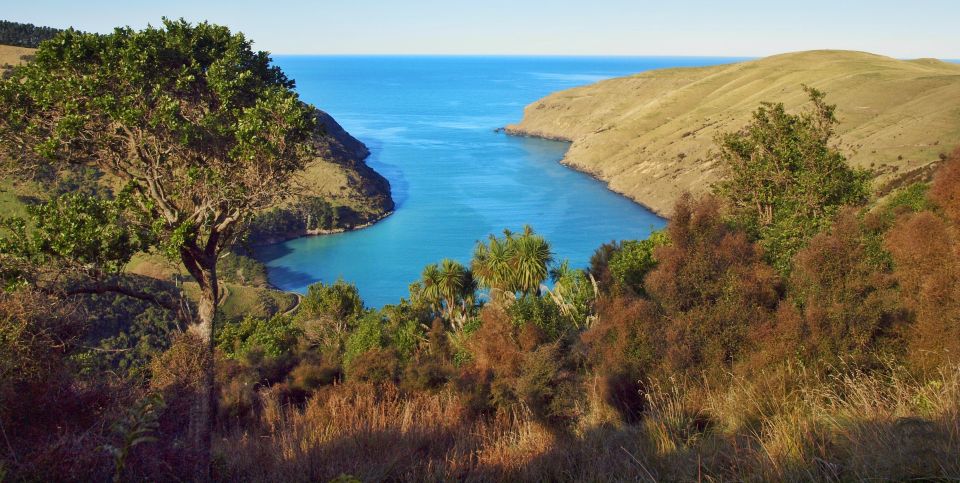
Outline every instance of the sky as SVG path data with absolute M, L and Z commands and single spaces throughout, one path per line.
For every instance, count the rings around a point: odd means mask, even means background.
M 143 27 L 166 17 L 220 23 L 247 34 L 257 48 L 279 54 L 598 55 L 760 56 L 793 51 L 830 48 L 867 51 L 899 58 L 931 57 L 960 60 L 960 0 L 797 0 L 786 2 L 771 0 L 535 0 L 322 0 L 318 1 L 182 0 L 34 0 L 26 1 L 4 0 L 0 19 L 108 33 L 115 26 Z

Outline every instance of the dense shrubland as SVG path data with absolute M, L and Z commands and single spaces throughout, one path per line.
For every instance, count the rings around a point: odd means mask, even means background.
M 960 476 L 960 367 L 960 150 L 948 157 L 933 179 L 869 204 L 864 176 L 845 165 L 843 155 L 830 144 L 834 115 L 820 92 L 810 90 L 813 109 L 796 115 L 767 103 L 743 131 L 718 138 L 720 160 L 734 173 L 709 196 L 680 198 L 666 228 L 647 239 L 603 244 L 583 270 L 554 259 L 548 241 L 529 227 L 479 242 L 468 265 L 448 259 L 426 266 L 406 298 L 380 309 L 366 307 L 354 286 L 344 281 L 313 284 L 294 309 L 227 318 L 220 306 L 211 342 L 183 326 L 196 317 L 197 304 L 183 297 L 183 280 L 158 281 L 130 275 L 123 270 L 134 253 L 148 251 L 175 256 L 190 233 L 148 224 L 135 192 L 85 190 L 36 202 L 24 218 L 5 218 L 0 233 L 0 477 L 29 480 L 172 480 L 205 477 L 195 403 L 208 389 L 208 368 L 215 369 L 215 435 L 209 475 L 218 480 L 326 480 L 349 475 L 365 480 L 632 480 L 757 479 L 762 480 L 954 478 Z M 266 283 L 262 267 L 244 256 L 217 253 L 221 277 L 248 286 Z M 319 228 L 329 214 L 320 203 L 299 221 Z

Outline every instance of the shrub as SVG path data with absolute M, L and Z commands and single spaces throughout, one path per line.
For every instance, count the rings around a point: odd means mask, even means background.
M 621 420 L 632 422 L 639 418 L 644 402 L 641 393 L 642 388 L 640 382 L 652 376 L 658 365 L 663 353 L 663 338 L 657 329 L 660 315 L 654 304 L 646 300 L 634 300 L 621 296 L 602 300 L 599 306 L 597 321 L 580 337 L 588 367 L 596 379 L 598 395 L 602 403 L 614 409 Z
M 931 369 L 946 360 L 956 361 L 960 352 L 960 277 L 960 247 L 955 229 L 951 229 L 945 220 L 927 211 L 902 217 L 888 233 L 886 241 L 895 263 L 894 275 L 900 285 L 906 306 L 913 312 L 915 320 L 908 335 L 911 358 L 920 368 Z
M 266 268 L 262 263 L 250 257 L 232 252 L 220 258 L 218 264 L 217 271 L 222 280 L 242 285 L 252 286 L 265 288 L 269 285 Z
M 523 296 L 510 305 L 507 310 L 513 324 L 518 327 L 524 327 L 530 325 L 536 327 L 548 340 L 557 340 L 575 329 L 573 322 L 562 315 L 558 306 L 547 298 L 532 296 Z
M 612 279 L 620 289 L 629 291 L 636 294 L 643 294 L 643 280 L 647 273 L 656 266 L 656 260 L 654 254 L 655 249 L 668 243 L 669 239 L 665 231 L 655 231 L 646 240 L 632 240 L 624 241 L 617 250 L 613 251 L 609 259 L 608 265 Z
M 347 371 L 350 381 L 364 383 L 379 383 L 396 382 L 400 374 L 400 357 L 393 348 L 374 347 L 356 355 L 350 358 L 347 367 Z
M 297 343 L 298 338 L 302 335 L 302 330 L 290 316 L 278 315 L 269 319 L 265 319 L 249 316 L 237 323 L 228 323 L 217 333 L 217 345 L 228 357 L 235 358 L 245 357 L 254 352 L 259 352 L 263 356 L 275 358 L 291 355 Z
M 666 337 L 665 361 L 669 370 L 680 373 L 691 370 L 724 371 L 744 352 L 750 331 L 768 321 L 779 299 L 778 278 L 774 270 L 763 261 L 762 251 L 749 241 L 745 233 L 730 226 L 721 215 L 719 201 L 710 195 L 694 201 L 688 195 L 681 198 L 667 229 L 670 243 L 655 250 L 658 266 L 645 278 L 644 290 L 662 311 L 662 329 Z
M 347 340 L 343 357 L 344 364 L 347 369 L 348 377 L 350 374 L 350 367 L 353 359 L 358 356 L 374 349 L 382 349 L 388 340 L 388 336 L 384 322 L 381 316 L 378 312 L 370 312 L 358 321 L 357 327 L 349 336 Z
M 949 220 L 954 226 L 960 226 L 960 147 L 957 147 L 937 172 L 929 192 L 929 199 L 940 208 L 945 218 Z
M 896 341 L 898 332 L 905 319 L 893 277 L 889 273 L 884 259 L 871 256 L 869 245 L 870 234 L 865 232 L 856 212 L 851 209 L 842 213 L 828 230 L 813 237 L 807 246 L 796 255 L 790 281 L 791 301 L 797 306 L 802 320 L 800 330 L 804 336 L 798 350 L 831 363 L 837 363 L 841 357 L 857 360 L 872 359 L 878 354 L 899 351 Z M 782 337 L 775 332 L 772 337 Z
M 815 234 L 827 226 L 842 206 L 864 204 L 869 193 L 868 173 L 848 167 L 844 156 L 830 144 L 837 122 L 834 105 L 824 103 L 825 93 L 804 86 L 812 105 L 810 110 L 797 114 L 788 114 L 782 104 L 764 103 L 754 113 L 752 122 L 739 132 L 726 133 L 716 137 L 720 157 L 727 173 L 714 190 L 731 204 L 734 219 L 759 241 L 772 265 L 781 273 L 788 271 L 792 257 Z
M 310 285 L 301 302 L 300 315 L 306 318 L 322 318 L 326 317 L 336 321 L 349 321 L 364 315 L 364 304 L 355 285 L 348 283 L 339 278 L 334 284 L 326 285 L 321 282 Z

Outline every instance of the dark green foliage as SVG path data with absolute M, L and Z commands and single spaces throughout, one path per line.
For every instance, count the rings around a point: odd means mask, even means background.
M 159 426 L 157 419 L 157 413 L 162 411 L 164 407 L 163 397 L 159 394 L 152 394 L 137 403 L 126 411 L 123 418 L 117 421 L 112 425 L 111 429 L 120 443 L 104 445 L 103 449 L 112 456 L 114 463 L 114 471 L 113 482 L 119 482 L 124 481 L 124 474 L 130 452 L 137 446 L 156 441 L 155 433 Z
M 241 285 L 265 288 L 269 286 L 267 275 L 266 267 L 256 259 L 236 253 L 232 252 L 221 257 L 218 266 L 218 274 L 223 280 Z
M 153 241 L 151 234 L 143 229 L 131 207 L 132 199 L 128 193 L 123 193 L 115 199 L 102 199 L 79 193 L 62 195 L 48 202 L 28 207 L 29 219 L 0 219 L 0 253 L 22 259 L 34 265 L 58 264 L 68 263 L 89 274 L 116 273 L 127 263 L 132 255 L 149 247 Z M 21 272 L 21 277 L 29 278 L 30 274 Z M 8 284 L 15 280 L 4 280 Z
M 339 222 L 342 217 L 341 213 L 342 207 L 335 207 L 325 200 L 315 197 L 306 197 L 288 207 L 274 207 L 259 213 L 250 221 L 247 239 L 251 244 L 263 244 L 303 235 L 312 231 L 340 228 Z
M 605 293 L 609 292 L 616 287 L 609 269 L 609 261 L 620 248 L 623 242 L 612 241 L 603 244 L 595 250 L 590 259 L 589 272 L 597 282 L 601 290 Z
M 389 342 L 389 336 L 385 322 L 378 312 L 370 312 L 359 320 L 355 329 L 350 335 L 346 342 L 343 358 L 344 364 L 349 375 L 350 371 L 349 367 L 353 359 L 358 356 L 371 350 L 382 348 Z
M 804 246 L 807 240 L 827 226 L 842 206 L 864 204 L 869 193 L 868 173 L 848 167 L 844 155 L 830 145 L 836 123 L 835 106 L 824 103 L 824 93 L 805 87 L 813 106 L 811 110 L 798 114 L 788 114 L 782 104 L 765 103 L 754 113 L 752 122 L 741 131 L 723 134 L 716 139 L 720 156 L 726 170 L 726 176 L 714 189 L 731 204 L 734 219 L 758 240 L 768 259 L 782 273 L 788 272 L 791 257 Z
M 64 30 L 42 26 L 36 26 L 32 24 L 0 20 L 0 44 L 32 48 L 37 48 L 41 42 L 49 40 Z
M 301 302 L 299 316 L 306 318 L 321 318 L 326 317 L 340 321 L 349 321 L 362 316 L 365 311 L 363 302 L 355 285 L 346 282 L 338 279 L 334 284 L 328 285 L 318 282 L 309 286 Z
M 397 351 L 397 355 L 404 361 L 408 361 L 424 340 L 425 332 L 424 328 L 428 326 L 428 313 L 404 301 L 396 305 L 387 305 L 380 312 L 386 321 L 389 337 L 389 345 Z
M 557 340 L 576 328 L 573 322 L 562 315 L 559 307 L 548 298 L 532 296 L 525 296 L 516 300 L 516 302 L 510 305 L 507 311 L 512 321 L 516 326 L 521 327 L 529 324 L 538 328 L 550 340 Z
M 154 358 L 168 348 L 173 334 L 180 330 L 176 316 L 168 311 L 148 302 L 110 293 L 88 296 L 81 302 L 87 313 L 92 314 L 89 324 L 91 329 L 84 338 L 83 345 L 89 347 L 73 356 L 81 373 L 92 377 L 104 373 L 115 373 L 127 377 L 144 378 L 149 376 L 149 366 Z M 171 289 L 158 282 L 147 279 L 136 279 L 142 291 L 160 296 Z

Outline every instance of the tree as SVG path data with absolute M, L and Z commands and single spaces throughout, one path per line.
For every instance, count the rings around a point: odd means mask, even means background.
M 138 31 L 122 27 L 107 35 L 85 34 L 70 29 L 41 45 L 33 62 L 14 69 L 0 84 L 0 139 L 8 162 L 21 170 L 81 164 L 95 166 L 127 187 L 141 216 L 136 217 L 154 236 L 154 246 L 180 260 L 199 285 L 201 294 L 196 315 L 188 329 L 208 352 L 213 350 L 216 307 L 219 301 L 217 258 L 240 234 L 248 217 L 290 193 L 290 176 L 303 167 L 310 154 L 309 139 L 316 127 L 313 108 L 299 100 L 292 81 L 271 63 L 267 53 L 253 50 L 248 39 L 222 26 L 164 19 L 163 25 Z M 214 400 L 212 367 L 208 367 L 193 435 L 201 455 L 201 467 L 208 466 Z
M 493 290 L 510 293 L 539 294 L 541 285 L 549 275 L 549 266 L 554 258 L 549 244 L 543 237 L 535 233 L 530 226 L 525 226 L 522 234 L 517 235 L 506 229 L 502 239 L 491 235 L 487 243 L 478 242 L 474 252 L 471 268 L 480 285 Z
M 466 314 L 468 308 L 472 305 L 476 286 L 472 273 L 460 263 L 450 259 L 443 259 L 439 265 L 432 264 L 425 267 L 422 274 L 422 290 L 420 294 L 425 301 L 439 308 L 447 320 L 453 323 L 455 312 L 459 306 L 462 314 Z
M 784 274 L 788 270 L 791 258 L 811 237 L 826 227 L 842 206 L 863 204 L 868 194 L 867 172 L 849 168 L 843 154 L 830 145 L 836 123 L 835 105 L 825 104 L 823 92 L 804 86 L 813 108 L 800 114 L 788 114 L 782 103 L 764 103 L 754 112 L 752 122 L 741 131 L 721 134 L 715 139 L 726 174 L 715 188 L 716 193 L 727 199 L 733 209 L 734 218 L 759 241 L 773 265 Z

